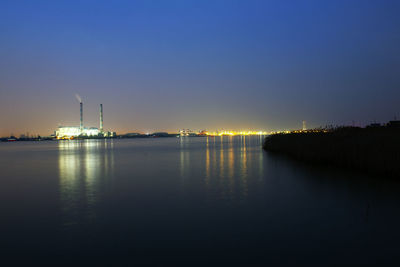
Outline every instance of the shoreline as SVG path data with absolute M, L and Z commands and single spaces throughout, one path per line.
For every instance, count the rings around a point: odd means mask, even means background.
M 297 160 L 313 164 L 325 165 L 361 171 L 373 174 L 383 175 L 400 178 L 400 129 L 383 127 L 373 128 L 341 127 L 329 131 L 309 132 L 294 132 L 287 134 L 276 134 L 266 137 L 263 144 L 263 149 L 269 152 L 277 153 L 285 155 Z

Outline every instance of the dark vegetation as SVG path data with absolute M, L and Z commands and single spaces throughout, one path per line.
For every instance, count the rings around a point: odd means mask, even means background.
M 14 136 L 9 136 L 11 137 L 1 137 L 0 140 L 2 142 L 19 141 L 42 141 L 53 140 L 53 138 L 51 137 L 43 137 L 39 136 L 33 137 L 20 137 L 18 138 Z
M 306 162 L 324 164 L 360 170 L 373 173 L 384 174 L 390 176 L 400 177 L 400 128 L 382 127 L 370 127 L 366 128 L 348 127 L 341 127 L 324 131 L 295 132 L 287 134 L 277 134 L 266 137 L 263 147 L 266 151 L 281 153 Z

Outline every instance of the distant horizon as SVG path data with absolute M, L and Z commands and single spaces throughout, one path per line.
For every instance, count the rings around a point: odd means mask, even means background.
M 134 130 L 121 132 L 113 129 L 104 128 L 105 131 L 110 131 L 115 132 L 119 135 L 133 133 L 144 134 L 142 135 L 164 132 L 171 134 L 178 134 L 180 130 L 187 129 L 191 130 L 195 132 L 204 131 L 212 132 L 227 131 L 259 131 L 271 133 L 275 132 L 290 131 L 299 130 L 302 128 L 301 121 L 299 126 L 290 128 L 280 129 L 264 130 L 266 129 L 258 129 L 236 128 L 237 129 L 229 128 L 220 128 L 216 129 L 206 128 L 192 128 L 184 127 L 177 129 L 173 130 L 169 130 L 153 128 L 152 130 Z M 354 121 L 350 124 L 329 124 L 317 126 L 309 127 L 307 125 L 307 129 L 316 129 L 328 127 L 359 127 L 363 128 L 367 126 L 372 124 L 377 123 L 383 126 L 389 122 L 396 120 L 400 120 L 395 117 L 384 121 L 373 121 L 367 122 L 363 124 Z M 20 137 L 21 135 L 34 137 L 39 136 L 49 136 L 53 134 L 58 127 L 79 127 L 79 122 L 75 124 L 65 124 L 56 126 L 52 132 L 46 133 L 37 133 L 29 131 L 18 133 L 13 132 L 8 133 L 10 134 L 0 135 L 0 138 L 6 138 L 11 136 Z M 89 128 L 93 127 L 98 128 L 100 127 L 93 125 L 88 125 L 84 124 L 84 128 Z
M 92 127 L 99 128 L 99 121 L 94 121 L 99 118 L 99 114 L 95 115 L 96 111 L 98 112 L 99 105 L 104 103 L 100 103 L 96 105 L 97 110 L 93 108 L 93 103 L 90 104 L 89 117 L 89 123 L 85 123 L 87 114 L 86 105 L 84 99 L 80 99 L 80 95 L 76 94 L 71 94 L 71 103 L 75 111 L 70 111 L 77 117 L 75 122 L 71 121 L 64 123 L 59 122 L 53 129 L 46 133 L 43 129 L 37 133 L 28 129 L 25 132 L 17 133 L 18 136 L 29 133 L 32 135 L 48 136 L 54 133 L 55 130 L 60 126 L 79 127 L 79 100 L 84 104 L 84 127 Z M 117 134 L 136 133 L 141 133 L 143 134 L 159 132 L 177 133 L 181 129 L 190 129 L 196 131 L 204 130 L 211 131 L 227 130 L 242 131 L 250 130 L 271 132 L 300 129 L 302 126 L 302 121 L 298 121 L 297 125 L 290 127 L 276 129 L 266 128 L 262 129 L 258 128 L 230 127 L 209 128 L 205 127 L 201 128 L 197 127 L 181 127 L 175 130 L 170 128 L 160 129 L 156 127 L 151 127 L 144 129 L 137 128 L 130 130 L 125 127 L 121 128 L 122 130 L 117 130 L 105 127 L 105 130 L 110 131 L 117 132 Z M 312 129 L 329 126 L 329 125 L 344 126 L 351 126 L 364 127 L 374 122 L 383 123 L 396 119 L 396 115 L 391 119 L 389 118 L 385 121 L 378 121 L 374 120 L 366 121 L 359 121 L 353 120 L 350 122 L 342 124 L 334 123 L 327 123 L 323 125 L 317 125 L 311 122 L 309 128 Z M 11 136 L 11 132 L 15 136 L 15 132 L 10 131 L 7 135 L 7 129 L 2 128 L 0 136 L 6 137 Z M 105 111 L 105 117 L 107 117 L 107 111 Z M 105 125 L 107 125 L 107 120 L 105 120 Z M 306 121 L 308 126 L 309 125 L 309 121 Z M 76 99 L 74 101 L 74 95 Z

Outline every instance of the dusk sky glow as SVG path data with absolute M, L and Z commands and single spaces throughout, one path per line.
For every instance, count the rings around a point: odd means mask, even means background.
M 375 121 L 384 122 L 400 116 L 400 1 L 319 1 L 243 1 L 187 1 L 10 1 L 0 2 L 0 136 L 25 133 L 49 135 L 60 125 L 79 125 L 79 104 L 74 95 L 79 93 L 84 104 L 84 125 L 98 127 L 100 102 L 104 105 L 104 127 L 118 133 L 163 131 L 176 132 L 181 128 L 203 129 L 262 130 L 300 129 L 305 119 L 309 128 L 333 124 L 352 124 L 364 125 Z

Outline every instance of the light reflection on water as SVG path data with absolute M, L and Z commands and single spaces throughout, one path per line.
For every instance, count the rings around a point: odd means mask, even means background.
M 93 207 L 104 192 L 100 192 L 112 180 L 114 165 L 113 140 L 76 140 L 72 141 L 67 140 L 58 142 L 59 155 L 58 156 L 60 187 L 60 197 L 63 211 L 66 216 L 65 224 L 75 224 L 87 220 L 91 220 L 95 215 Z
M 72 260 L 83 255 L 88 255 L 89 262 L 100 264 L 106 259 L 111 267 L 115 261 L 135 258 L 144 263 L 151 261 L 162 265 L 169 256 L 176 264 L 198 261 L 207 266 L 209 262 L 248 265 L 259 263 L 280 263 L 282 257 L 292 263 L 326 263 L 327 257 L 334 263 L 359 263 L 400 261 L 398 246 L 400 217 L 398 210 L 400 203 L 400 183 L 345 171 L 307 165 L 265 152 L 261 149 L 262 137 L 157 138 L 124 140 L 94 140 L 0 144 L 0 204 L 2 237 L 8 252 L 30 253 L 41 258 Z
M 258 159 L 251 162 L 253 183 L 261 183 L 264 174 L 262 170 L 263 158 L 263 152 L 259 149 L 262 139 L 256 140 L 251 144 L 251 150 L 247 146 L 249 137 L 207 137 L 203 138 L 187 138 L 171 139 L 166 142 L 167 146 L 154 149 L 145 141 L 119 143 L 118 149 L 114 149 L 114 140 L 86 140 L 62 141 L 58 142 L 58 157 L 60 197 L 65 218 L 65 225 L 72 225 L 80 223 L 92 223 L 106 193 L 113 195 L 113 181 L 130 174 L 127 186 L 136 186 L 131 195 L 136 194 L 137 186 L 145 183 L 149 186 L 141 190 L 149 195 L 154 194 L 150 188 L 158 189 L 159 185 L 156 181 L 162 177 L 173 186 L 176 177 L 180 183 L 175 185 L 180 188 L 181 194 L 186 195 L 203 191 L 207 196 L 208 201 L 220 201 L 233 202 L 245 200 L 249 193 L 248 186 L 249 153 L 256 155 Z M 149 174 L 154 170 L 153 165 L 166 160 L 163 153 L 169 150 L 168 163 L 165 167 L 158 167 L 161 176 L 148 178 Z M 116 157 L 123 172 L 115 171 Z M 178 170 L 173 166 L 179 166 Z
M 205 190 L 220 199 L 224 199 L 230 201 L 235 201 L 235 199 L 246 199 L 248 192 L 248 154 L 254 154 L 258 157 L 258 161 L 252 161 L 251 168 L 254 169 L 252 173 L 252 180 L 260 182 L 263 178 L 263 153 L 260 149 L 262 139 L 255 140 L 255 144 L 251 144 L 253 148 L 248 151 L 246 140 L 250 137 L 207 137 L 198 139 L 196 138 L 179 138 L 180 156 L 180 175 L 184 185 L 185 181 L 196 178 L 193 176 L 203 176 Z M 196 173 L 190 168 L 197 168 L 201 169 L 201 173 Z M 204 158 L 204 168 L 197 166 Z M 194 149 L 198 144 L 202 145 L 198 152 Z

